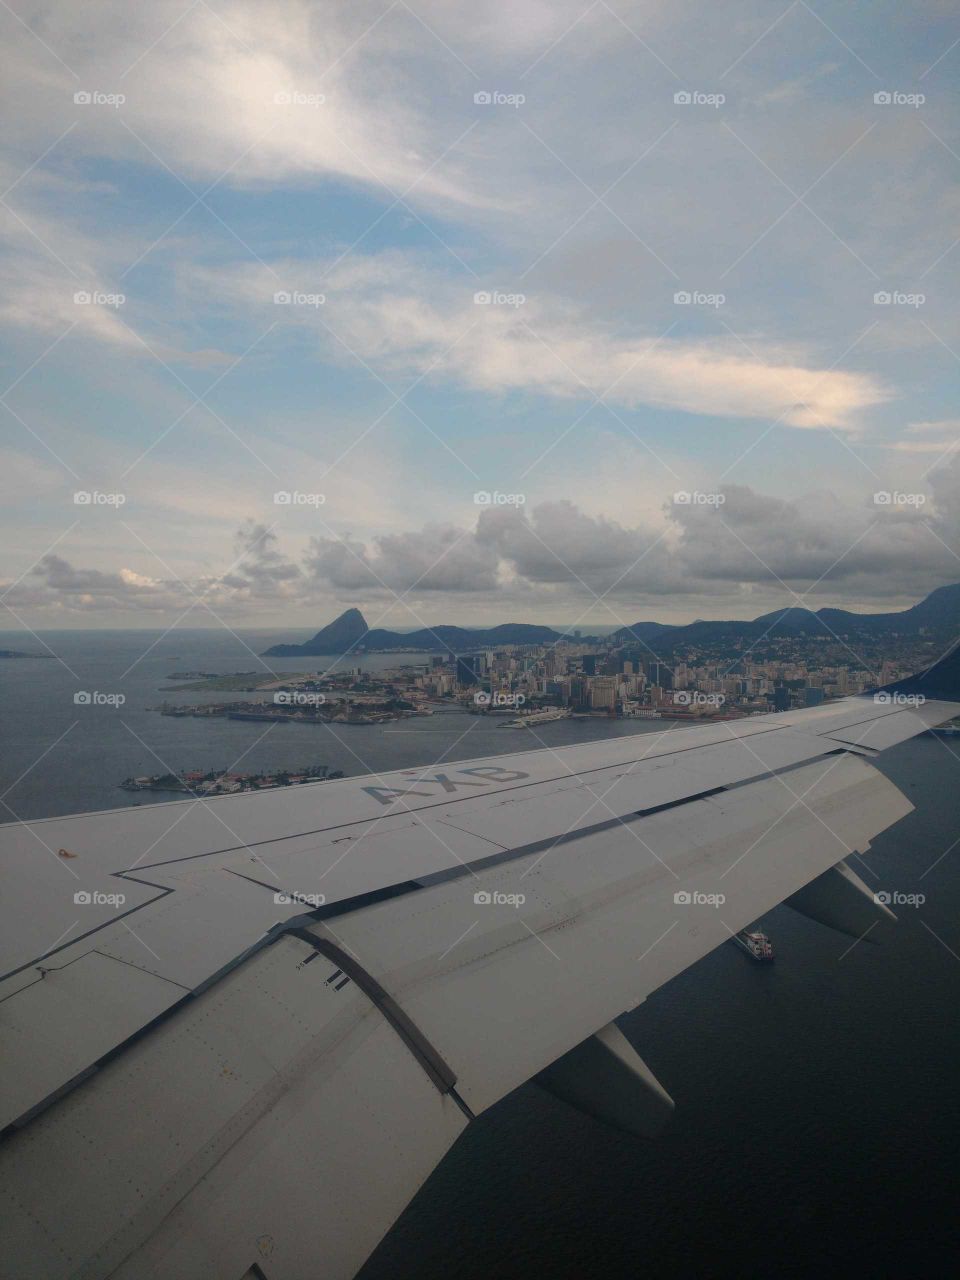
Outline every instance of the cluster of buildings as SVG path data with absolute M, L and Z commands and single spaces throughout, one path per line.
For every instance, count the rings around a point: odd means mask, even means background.
M 898 678 L 913 668 L 885 658 L 874 670 L 858 663 L 856 655 L 786 652 L 762 656 L 690 652 L 664 660 L 629 645 L 609 648 L 573 641 L 551 646 L 516 646 L 461 655 L 435 655 L 426 671 L 415 674 L 408 668 L 406 697 L 440 699 L 470 705 L 506 705 L 520 701 L 528 710 L 549 706 L 570 708 L 574 713 L 645 718 L 731 718 L 819 705 L 829 700 L 855 694 Z M 825 648 L 811 643 L 810 650 Z

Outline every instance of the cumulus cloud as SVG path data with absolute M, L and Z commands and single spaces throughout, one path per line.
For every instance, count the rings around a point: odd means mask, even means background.
M 759 494 L 744 486 L 726 486 L 722 507 L 678 506 L 672 515 L 683 531 L 678 545 L 685 565 L 701 584 L 715 581 L 761 584 L 779 580 L 798 590 L 819 582 L 832 586 L 872 577 L 881 596 L 885 578 L 898 594 L 905 577 L 921 566 L 941 581 L 957 575 L 960 563 L 950 566 L 950 554 L 929 531 L 926 507 L 890 507 L 867 503 L 846 507 L 827 491 L 791 501 Z
M 463 592 L 490 591 L 497 587 L 497 549 L 476 537 L 475 532 L 446 525 L 429 525 L 420 530 L 376 538 L 371 549 L 354 539 L 312 538 L 307 571 L 315 581 L 327 584 L 339 590 L 377 591 Z
M 52 613 L 165 612 L 182 607 L 184 595 L 178 584 L 148 577 L 126 568 L 110 571 L 78 567 L 60 555 L 51 553 L 44 556 L 25 578 L 5 589 L 4 598 L 14 607 L 29 607 Z
M 609 590 L 614 584 L 635 587 L 641 582 L 653 589 L 663 582 L 664 552 L 658 549 L 664 533 L 651 528 L 626 528 L 606 518 L 588 516 L 569 500 L 539 503 L 529 514 L 519 508 L 502 508 L 486 511 L 479 517 L 477 540 L 492 545 L 518 578 L 540 584 L 579 583 L 598 593 Z
M 42 613 L 157 614 L 172 615 L 195 609 L 231 613 L 262 609 L 293 598 L 304 577 L 301 567 L 288 560 L 278 549 L 278 538 L 268 526 L 248 519 L 236 533 L 234 562 L 222 573 L 189 578 L 151 576 L 125 566 L 112 571 L 79 566 L 60 554 L 48 553 L 19 581 L 9 584 L 2 594 L 12 607 L 36 609 Z
M 302 577 L 300 568 L 284 556 L 279 549 L 279 539 L 273 529 L 263 523 L 247 520 L 237 533 L 235 541 L 237 557 L 234 567 L 220 579 L 217 585 L 258 599 L 289 596 L 295 583 L 299 583 Z
M 23 581 L 9 588 L 10 604 L 58 612 L 167 612 L 201 604 L 225 616 L 276 617 L 277 606 L 330 610 L 357 602 L 377 602 L 387 615 L 402 596 L 419 624 L 427 607 L 432 621 L 455 620 L 464 601 L 519 618 L 588 608 L 600 599 L 623 620 L 638 610 L 675 612 L 677 605 L 709 598 L 730 617 L 749 609 L 749 601 L 790 603 L 792 594 L 812 591 L 811 604 L 913 598 L 960 577 L 960 463 L 934 470 L 921 503 L 879 505 L 868 496 L 858 503 L 843 502 L 826 491 L 787 501 L 737 484 L 721 489 L 722 502 L 666 502 L 660 522 L 632 526 L 586 513 L 567 499 L 482 509 L 473 525 L 435 524 L 365 540 L 351 536 L 313 535 L 302 558 L 289 555 L 270 526 L 248 519 L 237 533 L 235 562 L 224 571 L 186 581 L 152 577 L 130 568 L 107 570 L 79 567 L 62 555 L 49 553 Z
M 844 504 L 827 491 L 789 500 L 758 493 L 746 486 L 730 485 L 721 490 L 721 504 L 667 503 L 661 526 L 626 526 L 602 517 L 587 515 L 569 500 L 541 502 L 531 508 L 508 506 L 484 510 L 469 533 L 425 528 L 408 540 L 418 551 L 414 560 L 380 552 L 376 561 L 395 590 L 412 588 L 424 566 L 457 536 L 458 562 L 470 565 L 469 572 L 451 574 L 440 590 L 475 590 L 475 547 L 496 555 L 501 591 L 564 586 L 582 602 L 603 595 L 622 603 L 632 598 L 662 601 L 760 589 L 803 592 L 818 584 L 823 592 L 851 591 L 880 599 L 927 590 L 960 577 L 958 553 L 960 466 L 935 471 L 921 503 L 889 506 L 875 503 L 871 494 L 858 504 Z M 312 574 L 336 587 L 371 586 L 366 546 L 354 543 L 349 557 L 357 567 L 343 574 L 346 553 L 331 543 L 312 561 Z M 484 561 L 492 578 L 494 561 Z

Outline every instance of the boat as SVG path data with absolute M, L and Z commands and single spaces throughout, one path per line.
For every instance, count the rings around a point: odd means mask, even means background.
M 752 959 L 762 962 L 768 962 L 773 960 L 774 956 L 772 945 L 767 935 L 759 930 L 749 930 L 745 929 L 740 931 L 734 936 L 734 940 Z

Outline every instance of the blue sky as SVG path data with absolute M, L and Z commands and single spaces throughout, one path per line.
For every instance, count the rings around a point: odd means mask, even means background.
M 520 619 L 590 623 L 756 614 L 781 604 L 897 608 L 960 576 L 958 436 L 960 140 L 956 103 L 960 26 L 952 6 L 746 3 L 723 6 L 605 3 L 328 3 L 163 0 L 140 11 L 106 0 L 78 7 L 16 0 L 0 16 L 9 61 L 0 214 L 4 537 L 0 584 L 10 628 L 199 625 L 311 625 L 354 603 L 387 624 Z

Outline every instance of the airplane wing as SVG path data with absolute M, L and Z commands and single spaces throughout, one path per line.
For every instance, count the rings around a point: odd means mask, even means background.
M 638 1133 L 653 1133 L 670 1113 L 672 1100 L 616 1027 L 615 1018 L 782 901 L 853 936 L 877 935 L 892 918 L 856 874 L 872 838 L 912 810 L 909 801 L 870 763 L 877 753 L 959 713 L 960 648 L 925 673 L 877 692 L 812 709 L 254 794 L 164 804 L 0 826 L 4 917 L 0 948 L 2 1276 L 131 1280 L 301 1280 L 353 1276 L 451 1144 L 474 1118 L 531 1077 L 599 1119 Z

